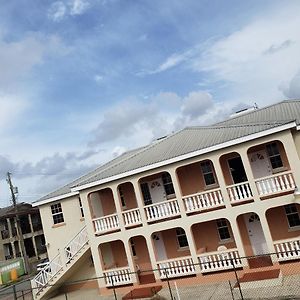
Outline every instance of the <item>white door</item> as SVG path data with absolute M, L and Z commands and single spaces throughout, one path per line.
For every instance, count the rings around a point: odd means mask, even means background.
M 266 150 L 261 150 L 257 152 L 252 154 L 251 155 L 250 159 L 252 171 L 253 171 L 254 178 L 260 178 L 272 175 L 272 169 L 269 160 L 265 151 Z
M 244 216 L 248 232 L 248 234 L 253 251 L 254 255 L 264 254 L 268 252 L 267 249 L 266 241 L 264 235 L 258 215 L 254 213 L 252 213 Z
M 158 262 L 159 261 L 166 260 L 167 258 L 166 251 L 163 239 L 161 233 L 154 233 L 152 236 L 153 239 L 156 252 Z
M 166 195 L 163 184 L 161 177 L 149 182 L 148 183 L 152 201 L 153 205 L 154 203 L 158 203 L 166 200 Z

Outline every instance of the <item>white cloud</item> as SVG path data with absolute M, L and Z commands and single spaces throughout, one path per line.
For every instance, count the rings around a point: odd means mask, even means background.
M 98 83 L 102 82 L 104 78 L 102 75 L 97 74 L 94 76 L 94 80 Z
M 190 67 L 201 72 L 205 71 L 211 75 L 211 80 L 216 81 L 223 81 L 231 84 L 232 93 L 236 99 L 246 99 L 266 104 L 266 101 L 273 102 L 282 98 L 282 85 L 287 86 L 300 70 L 300 19 L 298 15 L 300 3 L 295 1 L 294 4 L 285 6 L 279 10 L 274 10 L 263 14 L 258 18 L 246 26 L 226 37 L 217 40 L 211 43 L 198 57 L 194 57 Z
M 90 7 L 91 6 L 89 1 L 87 0 L 70 0 L 68 1 L 57 1 L 51 4 L 51 5 L 48 11 L 48 18 L 55 22 L 59 22 L 61 21 L 68 16 L 74 16 L 81 15 L 87 11 Z
M 66 5 L 61 1 L 56 1 L 58 2 L 54 2 L 50 7 L 48 11 L 48 17 L 52 20 L 56 22 L 58 22 L 62 20 L 65 17 L 67 9 Z
M 70 14 L 73 15 L 79 15 L 83 13 L 88 9 L 90 5 L 88 1 L 84 0 L 73 0 L 71 3 Z

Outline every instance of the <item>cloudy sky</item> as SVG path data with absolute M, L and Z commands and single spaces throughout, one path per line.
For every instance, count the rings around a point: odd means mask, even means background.
M 5 178 L 7 170 L 13 173 L 13 183 L 19 187 L 19 201 L 32 201 L 125 151 L 150 142 L 154 139 L 190 125 L 210 124 L 223 118 L 238 109 L 257 103 L 259 107 L 290 98 L 300 98 L 300 1 L 184 0 L 63 0 L 59 1 L 21 0 L 0 1 L 0 207 L 10 204 L 9 190 Z

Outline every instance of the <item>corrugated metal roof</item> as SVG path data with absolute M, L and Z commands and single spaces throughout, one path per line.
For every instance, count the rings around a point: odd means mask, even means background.
M 37 202 L 70 193 L 72 187 L 74 187 L 90 183 L 150 165 L 170 159 L 199 150 L 211 147 L 225 142 L 270 129 L 296 120 L 298 125 L 300 122 L 300 101 L 285 101 L 260 109 L 229 119 L 211 126 L 195 127 L 188 127 L 176 133 L 142 148 L 133 150 L 126 153 L 63 187 L 41 198 Z

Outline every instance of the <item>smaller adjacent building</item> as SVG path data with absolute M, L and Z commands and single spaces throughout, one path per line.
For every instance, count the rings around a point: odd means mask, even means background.
M 47 257 L 47 250 L 45 245 L 45 241 L 42 224 L 40 216 L 39 209 L 34 207 L 30 204 L 26 203 L 18 203 L 16 207 L 10 206 L 4 208 L 0 208 L 0 261 L 11 260 L 22 256 L 21 250 L 20 239 L 21 235 L 23 236 L 25 249 L 27 255 L 30 263 L 34 263 L 39 260 Z M 18 232 L 16 224 L 17 216 L 18 214 L 20 221 L 20 228 L 21 232 Z

